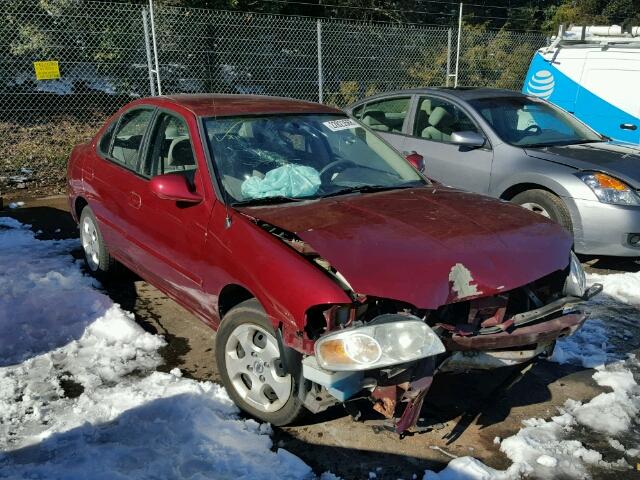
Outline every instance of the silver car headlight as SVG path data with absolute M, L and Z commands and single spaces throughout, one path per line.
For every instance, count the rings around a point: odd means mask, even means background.
M 565 295 L 569 295 L 577 297 L 584 297 L 587 288 L 586 283 L 586 276 L 583 268 L 575 253 L 571 252 L 570 257 L 570 272 L 565 282 L 564 291 Z
M 625 183 L 615 178 L 600 172 L 583 172 L 577 175 L 584 183 L 590 187 L 601 203 L 621 205 L 640 205 L 640 197 Z
M 435 332 L 421 320 L 415 317 L 409 320 L 399 320 L 399 315 L 382 315 L 365 326 L 349 328 L 327 334 L 319 339 L 315 345 L 315 353 L 318 364 L 324 369 L 334 371 L 351 371 L 373 369 L 413 361 L 445 352 L 445 347 Z

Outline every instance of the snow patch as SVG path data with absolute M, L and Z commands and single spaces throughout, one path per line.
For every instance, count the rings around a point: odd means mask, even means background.
M 558 341 L 551 361 L 596 369 L 593 378 L 597 384 L 611 390 L 600 394 L 586 403 L 568 399 L 557 415 L 548 420 L 535 418 L 524 421 L 522 429 L 504 441 L 496 437 L 494 441 L 513 463 L 506 471 L 493 470 L 472 457 L 462 457 L 452 460 L 445 469 L 437 474 L 427 471 L 424 478 L 431 480 L 513 480 L 530 477 L 543 479 L 564 478 L 590 478 L 594 471 L 623 472 L 632 470 L 637 460 L 640 444 L 627 449 L 620 439 L 626 438 L 634 442 L 639 442 L 640 387 L 636 380 L 640 375 L 640 363 L 635 354 L 629 354 L 630 340 L 635 336 L 628 328 L 632 325 L 636 329 L 640 313 L 635 307 L 640 306 L 640 272 L 606 275 L 589 275 L 589 283 L 599 282 L 603 284 L 605 292 L 590 303 L 593 315 L 576 334 Z M 608 444 L 622 457 L 606 460 L 601 453 L 585 444 Z M 587 443 L 579 440 L 583 435 L 593 440 Z
M 136 324 L 132 314 L 124 311 L 96 289 L 97 283 L 83 274 L 69 252 L 78 246 L 77 241 L 38 241 L 27 227 L 9 218 L 0 219 L 0 363 L 0 478 L 94 479 L 179 478 L 219 478 L 304 479 L 313 475 L 311 469 L 296 456 L 282 449 L 273 452 L 269 425 L 243 419 L 223 388 L 215 384 L 182 378 L 177 368 L 169 374 L 154 371 L 163 362 L 157 350 L 166 344 L 161 337 L 146 332 Z

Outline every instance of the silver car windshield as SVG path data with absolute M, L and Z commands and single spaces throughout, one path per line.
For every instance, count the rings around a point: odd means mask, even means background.
M 345 115 L 301 115 L 255 116 L 209 118 L 204 121 L 209 146 L 221 184 L 232 204 L 253 204 L 276 203 L 333 196 L 356 192 L 360 193 L 425 185 L 427 181 L 400 155 L 372 132 Z
M 522 147 L 538 147 L 598 142 L 604 141 L 603 137 L 594 132 L 572 116 L 542 100 L 528 97 L 496 97 L 473 100 L 469 102 L 492 127 L 496 134 L 504 141 L 512 145 Z

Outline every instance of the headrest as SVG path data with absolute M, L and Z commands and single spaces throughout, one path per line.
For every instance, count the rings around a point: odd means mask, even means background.
M 172 149 L 171 156 L 173 161 L 172 164 L 178 166 L 186 166 L 195 165 L 193 154 L 190 142 L 187 138 L 179 141 L 174 145 Z
M 435 107 L 429 117 L 429 124 L 437 128 L 446 128 L 454 123 L 454 117 L 446 110 L 442 107 Z
M 368 118 L 374 120 L 376 124 L 385 124 L 386 122 L 386 117 L 383 111 L 368 111 L 366 113 L 365 111 L 363 118 L 363 122 L 367 124 L 370 124 L 370 119 L 368 122 Z
M 421 100 L 420 107 L 420 112 L 424 112 L 428 115 L 432 114 L 432 109 L 431 100 L 426 98 Z

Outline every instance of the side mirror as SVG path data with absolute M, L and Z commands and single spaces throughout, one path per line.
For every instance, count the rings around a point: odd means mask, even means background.
M 482 147 L 486 142 L 485 138 L 477 132 L 469 131 L 462 131 L 458 132 L 453 132 L 451 136 L 451 142 L 457 145 L 465 147 L 476 148 Z
M 202 201 L 202 197 L 196 193 L 192 193 L 185 177 L 179 174 L 172 174 L 155 176 L 150 182 L 150 189 L 153 194 L 162 199 L 179 202 L 198 203 Z
M 423 173 L 425 172 L 425 164 L 423 156 L 414 151 L 410 152 L 405 152 L 405 156 L 406 160 L 414 166 L 418 170 Z

